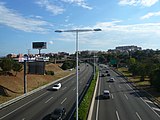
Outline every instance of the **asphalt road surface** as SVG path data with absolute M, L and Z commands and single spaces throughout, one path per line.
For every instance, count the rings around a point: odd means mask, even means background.
M 97 90 L 97 94 L 95 100 L 94 108 L 92 116 L 92 120 L 160 120 L 160 109 L 157 107 L 158 106 L 148 99 L 146 93 L 138 90 L 132 86 L 132 84 L 128 82 L 122 77 L 117 74 L 112 70 L 109 67 L 101 65 L 100 69 L 101 69 L 98 87 Z M 103 99 L 102 94 L 104 89 L 105 89 L 109 90 L 111 94 L 111 98 L 109 99 Z M 102 73 L 104 74 L 106 71 L 107 70 L 111 76 L 107 76 L 101 77 Z M 115 82 L 108 82 L 108 81 L 110 77 L 113 77 L 115 80 Z
M 0 110 L 0 120 L 46 120 L 49 118 L 49 114 L 56 108 L 61 106 L 66 108 L 67 115 L 67 119 L 71 119 L 70 118 L 73 113 L 73 109 L 75 109 L 76 97 L 76 74 L 73 75 L 64 79 L 60 81 L 62 85 L 62 87 L 57 91 L 52 91 L 51 88 L 54 85 L 52 85 L 33 94 L 24 98 L 23 99 L 4 108 Z M 79 72 L 79 95 L 81 95 L 81 94 L 87 85 L 89 80 L 93 73 L 93 69 L 90 65 L 86 64 L 81 64 L 81 66 Z

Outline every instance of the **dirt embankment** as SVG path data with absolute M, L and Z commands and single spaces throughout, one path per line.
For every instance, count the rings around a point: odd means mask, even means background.
M 20 72 L 16 75 L 18 76 L 8 76 L 0 75 L 0 104 L 11 99 L 15 97 L 23 94 L 24 88 L 23 89 L 24 83 L 24 76 L 23 71 Z M 59 64 L 55 64 L 49 63 L 51 64 L 47 64 L 45 68 L 46 68 L 47 71 L 54 71 L 55 75 L 39 75 L 27 74 L 27 90 L 30 91 L 43 85 L 58 79 L 67 75 L 71 73 L 72 72 L 67 71 L 63 71 L 59 66 L 61 65 Z M 13 75 L 15 74 L 13 71 Z

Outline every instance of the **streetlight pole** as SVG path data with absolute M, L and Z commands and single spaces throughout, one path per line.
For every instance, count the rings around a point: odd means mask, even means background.
M 76 34 L 76 120 L 78 120 L 78 106 L 79 100 L 78 99 L 79 95 L 78 92 L 79 94 L 78 89 L 78 78 L 79 80 L 78 71 L 78 33 L 81 32 L 97 31 L 103 31 L 100 29 L 77 29 L 73 30 L 56 30 L 54 31 L 59 33 L 64 32 L 75 32 Z
M 79 91 L 78 86 L 78 78 L 79 80 L 78 71 L 78 31 L 76 31 L 76 75 L 77 79 L 76 86 L 77 90 L 76 88 L 76 120 L 78 120 L 78 97 L 79 95 L 78 92 L 79 94 L 78 89 Z

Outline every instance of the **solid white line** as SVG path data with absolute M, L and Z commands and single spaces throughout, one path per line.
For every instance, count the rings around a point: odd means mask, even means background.
M 47 103 L 52 99 L 54 98 L 52 97 L 45 102 L 46 103 Z
M 126 97 L 127 101 L 128 99 L 128 98 L 126 94 L 123 95 Z
M 98 120 L 98 116 L 99 106 L 99 100 L 98 98 L 97 105 L 96 116 L 96 120 Z M 99 98 L 100 93 L 100 89 L 101 79 L 99 81 L 99 85 L 98 96 Z
M 66 98 L 60 103 L 62 104 L 68 99 Z
M 120 120 L 120 118 L 118 112 L 119 111 L 116 111 L 116 115 L 118 120 Z
M 142 120 L 139 114 L 136 112 L 136 114 L 139 119 L 140 120 Z
M 160 118 L 160 115 L 154 111 L 152 107 L 149 106 L 140 96 L 137 92 L 135 92 L 139 97 L 150 109 Z M 133 89 L 133 91 L 134 91 L 134 90 Z
M 11 112 L 7 114 L 0 118 L 1 119 L 2 119 L 8 116 L 18 110 L 27 105 L 35 100 L 39 98 L 45 94 L 49 92 L 48 91 L 42 94 L 36 98 L 32 99 L 32 100 L 24 104 Z

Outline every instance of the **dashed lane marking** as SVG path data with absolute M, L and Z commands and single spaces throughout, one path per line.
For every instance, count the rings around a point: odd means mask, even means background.
M 139 114 L 136 112 L 136 114 L 139 119 L 140 120 L 142 120 Z

